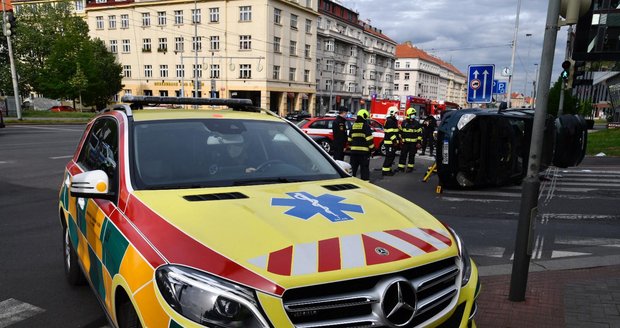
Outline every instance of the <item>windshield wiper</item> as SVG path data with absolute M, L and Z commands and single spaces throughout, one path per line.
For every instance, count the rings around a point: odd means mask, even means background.
M 310 180 L 298 179 L 292 179 L 281 177 L 277 177 L 273 178 L 257 179 L 246 180 L 242 180 L 234 181 L 232 186 L 254 185 L 264 184 L 277 183 L 286 183 L 301 182 L 308 181 Z

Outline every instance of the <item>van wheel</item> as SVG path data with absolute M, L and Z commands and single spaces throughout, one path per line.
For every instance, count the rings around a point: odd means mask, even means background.
M 137 314 L 130 301 L 126 301 L 118 307 L 117 316 L 117 320 L 119 328 L 141 328 L 142 326 Z
M 65 274 L 68 281 L 70 285 L 76 286 L 85 284 L 86 281 L 83 273 L 78 263 L 77 255 L 69 237 L 69 229 L 65 227 L 63 236 L 64 260 L 64 264 Z

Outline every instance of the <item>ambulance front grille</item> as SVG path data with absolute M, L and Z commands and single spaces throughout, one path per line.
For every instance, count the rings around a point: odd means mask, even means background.
M 412 320 L 407 326 L 415 327 L 438 315 L 444 310 L 455 305 L 460 283 L 459 279 L 460 275 L 457 258 L 449 258 L 440 261 L 392 274 L 331 283 L 317 286 L 311 286 L 292 289 L 286 291 L 283 296 L 283 301 L 286 313 L 295 327 L 304 328 L 326 327 L 333 328 L 389 327 L 393 325 L 383 312 L 381 303 L 387 287 L 392 282 L 396 280 L 405 281 L 410 284 L 416 296 L 415 313 Z

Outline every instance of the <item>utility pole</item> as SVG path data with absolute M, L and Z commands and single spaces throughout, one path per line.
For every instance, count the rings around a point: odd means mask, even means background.
M 2 7 L 3 23 L 6 37 L 10 63 L 10 67 L 13 87 L 16 112 L 18 120 L 22 120 L 21 107 L 21 102 L 18 85 L 17 76 L 12 47 L 10 28 L 7 32 L 7 15 L 5 3 L 5 0 L 2 0 Z
M 511 104 L 512 82 L 514 74 L 514 66 L 517 44 L 518 33 L 519 25 L 519 19 L 521 3 L 521 0 L 518 0 L 517 11 L 516 16 L 515 27 L 512 45 L 512 55 L 511 60 L 510 71 L 508 81 L 508 91 L 507 89 L 508 96 L 508 100 L 507 102 L 508 108 L 511 108 Z
M 515 247 L 515 252 L 512 270 L 509 297 L 509 301 L 524 301 L 530 262 L 532 251 L 533 231 L 538 209 L 537 204 L 540 185 L 539 175 L 545 122 L 547 111 L 547 103 L 549 96 L 549 88 L 558 28 L 558 19 L 560 12 L 560 1 L 554 0 L 549 1 L 540 67 L 540 80 L 537 86 L 536 110 L 534 116 L 532 136 L 528 161 L 528 172 L 522 184 L 522 195 Z
M 562 115 L 563 113 L 565 93 L 566 88 L 567 84 L 562 78 L 561 80 L 560 93 L 558 113 L 557 114 L 558 117 Z M 571 57 L 572 51 L 572 41 L 571 43 L 572 35 L 572 25 L 569 25 L 566 44 L 565 59 L 563 60 L 567 60 Z
M 200 82 L 199 78 L 198 61 L 198 31 L 197 33 L 198 27 L 197 29 L 198 23 L 198 17 L 197 0 L 194 0 L 194 18 L 193 16 L 194 24 L 194 41 L 195 63 L 194 71 L 195 79 L 195 84 L 194 88 L 195 90 L 194 97 L 198 98 L 199 96 Z
M 527 97 L 528 95 L 527 90 L 529 82 L 528 79 L 528 74 L 529 70 L 527 66 L 529 64 L 530 60 L 531 37 L 532 35 L 531 33 L 527 33 L 526 36 L 527 40 L 528 39 L 527 61 L 526 60 L 525 70 L 525 74 L 524 93 L 523 91 L 524 97 Z
M 333 55 L 332 57 L 332 62 L 331 77 L 330 90 L 329 103 L 327 112 L 330 112 L 328 111 L 332 110 L 332 101 L 334 85 L 334 77 L 335 61 Z

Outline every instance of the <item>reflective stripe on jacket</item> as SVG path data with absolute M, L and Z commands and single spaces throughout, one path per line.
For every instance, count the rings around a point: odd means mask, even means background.
M 350 149 L 352 154 L 369 154 L 374 147 L 372 132 L 370 126 L 366 120 L 360 117 L 358 117 L 352 127 L 349 131 L 349 135 L 348 140 L 350 145 Z
M 416 120 L 407 119 L 402 122 L 400 129 L 400 136 L 404 143 L 414 143 L 422 141 L 422 125 Z
M 384 128 L 384 144 L 387 145 L 391 145 L 397 143 L 398 143 L 399 137 L 399 132 L 398 123 L 395 117 L 393 116 L 389 116 L 386 120 L 386 122 Z

